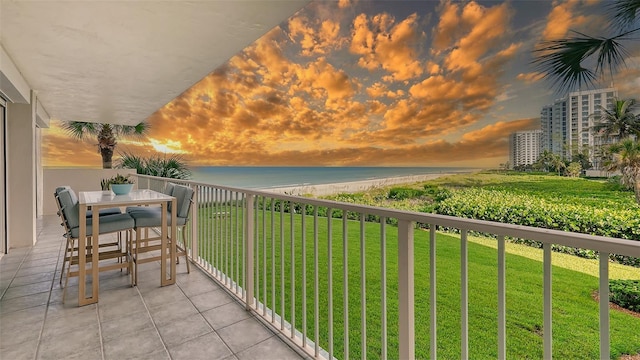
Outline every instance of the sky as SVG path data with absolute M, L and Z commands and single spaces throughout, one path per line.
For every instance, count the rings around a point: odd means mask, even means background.
M 561 96 L 531 63 L 533 49 L 542 41 L 566 37 L 571 29 L 594 35 L 601 34 L 605 24 L 601 0 L 424 1 L 386 1 L 342 0 L 313 2 L 249 46 L 148 118 L 150 130 L 146 139 L 134 141 L 121 139 L 116 150 L 147 156 L 155 154 L 179 154 L 192 166 L 452 166 L 495 167 L 508 160 L 508 135 L 513 132 L 540 128 L 540 108 Z M 48 166 L 102 166 L 94 141 L 75 143 L 61 130 L 59 121 L 52 121 L 51 128 L 43 131 L 43 165 Z M 635 96 L 640 83 L 640 50 L 628 47 L 631 54 L 626 67 L 609 80 L 618 88 L 620 98 Z

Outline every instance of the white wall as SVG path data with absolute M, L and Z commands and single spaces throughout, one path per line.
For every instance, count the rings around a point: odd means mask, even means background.
M 36 241 L 36 166 L 34 149 L 35 145 L 35 107 L 31 104 L 21 104 L 9 103 L 7 109 L 7 188 L 7 210 L 8 242 L 9 249 L 34 245 Z
M 56 214 L 57 210 L 53 195 L 56 188 L 60 186 L 68 185 L 77 193 L 80 191 L 92 191 L 101 190 L 101 179 L 110 178 L 118 174 L 126 175 L 129 174 L 136 174 L 136 169 L 85 169 L 75 168 L 77 169 L 44 168 L 43 173 L 43 215 L 49 215 Z M 138 188 L 136 183 L 134 189 Z

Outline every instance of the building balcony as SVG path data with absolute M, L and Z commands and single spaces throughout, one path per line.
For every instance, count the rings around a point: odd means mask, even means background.
M 250 312 L 233 296 L 198 267 L 191 267 L 191 273 L 187 274 L 184 260 L 178 266 L 176 285 L 159 287 L 159 262 L 140 265 L 138 286 L 132 288 L 128 273 L 114 270 L 101 273 L 99 303 L 78 307 L 78 294 L 77 277 L 70 279 L 64 304 L 62 300 L 62 287 L 59 281 L 61 264 L 66 244 L 59 217 L 50 215 L 38 220 L 38 242 L 34 247 L 14 249 L 0 259 L 0 358 L 5 359 L 230 359 L 261 359 L 268 353 L 271 358 L 286 359 L 300 359 L 304 358 Z
M 69 284 L 67 301 L 62 305 L 59 268 L 64 244 L 58 219 L 50 216 L 38 221 L 38 242 L 33 248 L 17 249 L 0 259 L 0 332 L 0 354 L 2 358 L 153 358 L 324 359 L 364 357 L 399 359 L 448 357 L 441 354 L 452 354 L 456 358 L 514 358 L 514 332 L 525 330 L 535 344 L 531 358 L 562 358 L 563 351 L 579 342 L 564 320 L 574 317 L 586 319 L 588 337 L 599 344 L 592 358 L 610 358 L 613 350 L 637 338 L 620 337 L 620 320 L 626 315 L 611 311 L 608 302 L 591 301 L 584 313 L 567 313 L 565 293 L 554 291 L 557 282 L 578 281 L 551 263 L 557 256 L 550 250 L 555 244 L 599 251 L 598 276 L 590 280 L 599 299 L 609 299 L 609 253 L 640 258 L 640 242 L 462 218 L 365 206 L 268 192 L 138 175 L 138 187 L 162 191 L 168 181 L 182 183 L 195 189 L 195 201 L 185 237 L 193 272 L 187 274 L 182 260 L 175 285 L 159 287 L 159 264 L 142 264 L 137 287 L 131 287 L 127 273 L 117 270 L 100 274 L 100 302 L 78 308 L 76 281 Z M 507 236 L 541 242 L 540 259 L 528 261 L 507 252 Z M 514 278 L 513 266 L 531 266 L 532 279 Z M 513 317 L 514 305 L 528 308 L 525 318 Z M 473 234 L 489 235 L 483 246 L 472 241 Z M 490 276 L 478 278 L 477 269 L 491 267 Z M 479 295 L 478 283 L 492 284 Z

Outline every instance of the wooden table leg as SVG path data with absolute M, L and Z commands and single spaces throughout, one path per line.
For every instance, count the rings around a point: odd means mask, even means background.
M 161 286 L 169 285 L 167 278 L 167 268 L 166 264 L 167 260 L 168 231 L 167 226 L 167 201 L 162 202 L 162 206 L 161 225 Z M 173 207 L 172 209 L 174 213 L 177 208 Z
M 80 204 L 79 209 L 79 225 L 78 248 L 78 276 L 79 280 L 78 289 L 78 305 L 81 306 L 96 303 L 98 300 L 97 292 L 98 282 L 98 268 L 97 264 L 98 260 L 98 247 L 97 224 L 94 224 L 92 238 L 92 286 L 92 296 L 87 298 L 85 293 L 86 291 L 87 264 L 86 260 L 87 248 L 86 213 L 87 209 L 86 205 Z M 94 217 L 96 211 L 94 209 Z

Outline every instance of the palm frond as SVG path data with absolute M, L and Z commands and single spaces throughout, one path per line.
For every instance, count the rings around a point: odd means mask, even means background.
M 538 70 L 545 74 L 544 78 L 550 78 L 553 82 L 553 87 L 558 86 L 560 91 L 571 90 L 585 86 L 593 86 L 598 76 L 603 74 L 606 68 L 611 75 L 621 67 L 625 65 L 625 59 L 629 54 L 621 41 L 634 39 L 634 33 L 640 30 L 639 28 L 618 34 L 612 37 L 594 37 L 578 32 L 573 31 L 574 36 L 564 39 L 549 40 L 542 43 L 534 51 L 534 58 L 532 62 Z M 595 55 L 596 64 L 594 71 L 582 65 Z
M 607 5 L 607 11 L 611 19 L 611 24 L 613 28 L 621 29 L 625 29 L 631 26 L 636 22 L 637 18 L 637 13 L 640 8 L 640 0 L 617 0 L 619 1 L 612 2 Z
M 600 47 L 604 39 L 585 36 L 576 36 L 565 39 L 550 40 L 542 43 L 541 46 L 534 50 L 535 57 L 533 63 L 540 72 L 544 73 L 544 78 L 550 78 L 553 82 L 554 87 L 557 86 L 562 90 L 570 90 L 583 85 L 592 85 L 596 78 L 595 72 L 587 68 L 582 66 L 582 62 L 596 52 Z
M 150 126 L 145 122 L 141 122 L 136 125 L 132 126 L 128 125 L 112 125 L 114 133 L 118 136 L 122 136 L 135 138 L 144 137 L 148 133 Z
M 101 124 L 88 122 L 70 121 L 62 123 L 62 129 L 70 136 L 77 139 L 81 140 L 90 135 L 96 135 L 100 132 L 101 128 Z

